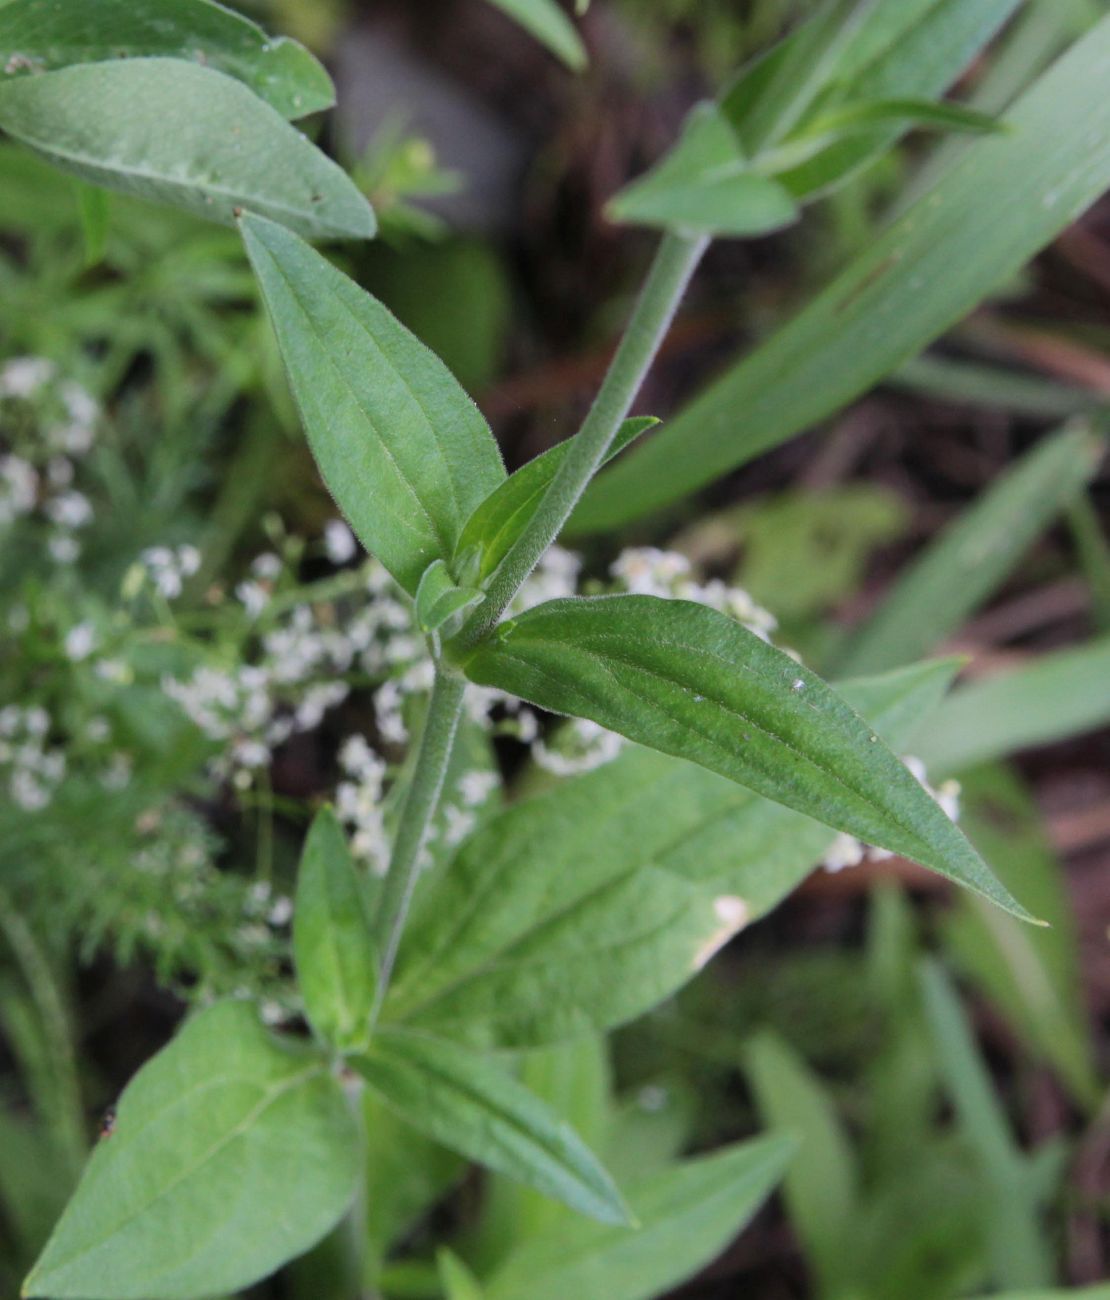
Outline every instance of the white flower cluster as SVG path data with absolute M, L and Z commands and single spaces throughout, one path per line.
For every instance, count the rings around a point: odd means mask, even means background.
M 93 508 L 87 496 L 73 487 L 78 462 L 93 448 L 100 411 L 95 399 L 80 385 L 71 380 L 58 380 L 54 364 L 44 358 L 28 357 L 10 360 L 0 370 L 0 401 L 31 408 L 31 419 L 19 421 L 13 436 L 18 440 L 18 449 L 0 452 L 0 528 L 8 528 L 20 519 L 37 514 L 48 524 L 47 551 L 57 564 L 69 564 L 78 558 L 81 549 L 77 534 L 93 521 Z M 9 421 L 5 413 L 2 432 L 6 432 Z
M 37 812 L 49 805 L 66 772 L 66 757 L 63 750 L 47 745 L 52 723 L 48 712 L 40 706 L 21 707 L 11 703 L 0 710 L 0 771 L 4 774 L 12 803 L 27 812 Z
M 145 579 L 149 579 L 158 594 L 168 600 L 174 600 L 182 594 L 186 581 L 200 570 L 201 556 L 195 545 L 185 544 L 176 547 L 154 546 L 142 551 L 139 561 Z
M 887 860 L 893 856 L 889 851 L 866 844 L 845 832 L 837 834 L 820 865 L 828 872 L 834 873 L 867 861 L 873 862 Z M 919 783 L 935 800 L 949 819 L 955 822 L 959 820 L 961 787 L 958 781 L 948 779 L 935 789 L 929 784 L 925 767 L 921 760 L 911 756 L 906 756 L 901 760 Z
M 733 618 L 764 640 L 769 641 L 777 626 L 777 621 L 770 612 L 757 605 L 748 592 L 718 579 L 700 583 L 694 578 L 691 562 L 683 554 L 650 547 L 625 549 L 611 567 L 610 572 L 621 588 L 629 593 L 687 600 L 708 606 Z

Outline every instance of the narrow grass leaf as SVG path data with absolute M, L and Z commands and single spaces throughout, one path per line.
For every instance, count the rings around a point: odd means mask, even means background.
M 54 1300 L 110 1296 L 115 1300 L 184 1300 L 245 1288 L 313 1245 L 339 1220 L 352 1199 L 360 1166 L 359 1133 L 344 1093 L 323 1059 L 298 1044 L 279 1042 L 260 1026 L 255 1010 L 246 1003 L 224 1001 L 192 1017 L 172 1043 L 145 1065 L 121 1096 L 114 1131 L 94 1150 L 79 1187 L 25 1284 L 24 1295 Z
M 465 661 L 465 672 L 477 683 L 506 690 L 550 711 L 588 718 L 647 746 L 697 763 L 814 819 L 926 865 L 1027 919 L 1031 918 L 997 881 L 960 832 L 865 721 L 816 676 L 723 614 L 693 603 L 642 596 L 613 596 L 548 602 L 504 624 Z
M 346 1049 L 363 1044 L 368 1035 L 377 982 L 377 958 L 359 876 L 343 829 L 331 809 L 323 809 L 312 822 L 301 858 L 294 911 L 293 948 L 298 984 L 305 1003 L 305 1012 L 314 1031 L 326 1045 Z
M 587 64 L 587 53 L 577 31 L 556 0 L 488 0 L 493 5 L 509 15 L 572 70 L 581 71 Z
M 578 534 L 616 527 L 675 501 L 834 413 L 946 330 L 1025 263 L 1101 195 L 1110 182 L 1110 98 L 1105 93 L 1105 67 L 1110 54 L 1110 17 L 1103 19 L 1052 66 L 1006 117 L 1010 131 L 971 143 L 925 196 L 882 234 L 795 319 L 716 382 L 662 430 L 596 480 L 573 519 L 570 531 Z M 979 8 L 957 0 L 964 12 Z
M 94 5 L 78 0 L 14 0 L 0 9 L 0 65 L 8 75 L 56 70 L 70 65 L 146 57 L 171 57 L 196 63 L 239 79 L 286 118 L 294 119 L 332 107 L 335 89 L 325 68 L 305 47 L 286 37 L 271 38 L 256 24 L 212 0 L 158 0 L 158 4 L 143 4 L 130 0 L 97 0 Z
M 828 1294 L 851 1289 L 851 1256 L 843 1248 L 859 1215 L 859 1171 L 846 1133 L 830 1094 L 801 1058 L 783 1041 L 770 1033 L 759 1036 L 750 1046 L 746 1060 L 746 1071 L 762 1122 L 766 1127 L 795 1135 L 799 1149 L 786 1175 L 784 1192 L 791 1224 L 821 1281 L 821 1289 Z
M 934 540 L 899 579 L 878 610 L 851 639 L 837 665 L 839 671 L 851 674 L 871 673 L 910 662 L 927 653 L 956 630 L 998 588 L 1038 536 L 1092 478 L 1105 453 L 1106 442 L 1084 423 L 1044 440 L 993 484 L 987 492 Z
M 437 1253 L 437 1265 L 446 1300 L 482 1300 L 485 1294 L 480 1284 L 474 1275 L 459 1258 L 446 1248 L 441 1248 Z
M 931 773 L 940 777 L 1021 751 L 1091 731 L 1110 722 L 1110 637 L 1102 637 L 1080 646 L 1039 656 L 1030 665 L 970 682 L 956 690 L 933 717 L 916 748 Z
M 351 1064 L 389 1107 L 420 1131 L 473 1160 L 520 1181 L 605 1224 L 628 1224 L 628 1212 L 614 1183 L 575 1132 L 535 1096 L 486 1056 L 446 1041 L 397 1029 L 382 1029 L 366 1054 L 351 1058 Z
M 631 1186 L 628 1197 L 639 1226 L 637 1231 L 582 1222 L 562 1222 L 525 1240 L 486 1282 L 487 1300 L 565 1300 L 570 1296 L 603 1297 L 607 1300 L 653 1300 L 702 1269 L 738 1235 L 779 1183 L 796 1147 L 792 1139 L 776 1135 L 751 1140 L 699 1158 L 688 1160 Z
M 374 211 L 346 174 L 273 109 L 239 81 L 197 64 L 168 58 L 139 58 L 71 66 L 52 72 L 0 81 L 0 128 L 60 168 L 93 183 L 140 198 L 171 204 L 210 220 L 231 224 L 240 208 L 263 213 L 311 238 L 369 238 L 375 233 Z
M 312 450 L 328 488 L 364 546 L 377 557 L 411 595 L 434 559 L 451 562 L 461 530 L 471 513 L 505 478 L 500 456 L 486 422 L 445 366 L 379 303 L 288 230 L 261 217 L 247 216 L 241 222 L 245 243 L 271 317 Z

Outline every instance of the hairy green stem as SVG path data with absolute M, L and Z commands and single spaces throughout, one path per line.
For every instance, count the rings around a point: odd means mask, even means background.
M 403 803 L 387 875 L 383 885 L 377 923 L 382 956 L 377 997 L 379 1008 L 387 990 L 419 873 L 421 853 L 427 839 L 429 827 L 437 809 L 461 713 L 466 682 L 462 678 L 438 669 L 423 726 L 416 763 Z
M 627 329 L 586 420 L 531 521 L 495 572 L 485 599 L 456 640 L 456 647 L 464 652 L 488 634 L 564 524 L 603 461 L 636 396 L 709 240 L 666 234 L 661 243 Z M 419 872 L 421 851 L 437 809 L 464 698 L 465 681 L 439 667 L 420 740 L 416 766 L 405 797 L 379 909 L 378 932 L 382 953 L 376 1013 L 385 998 Z
M 670 233 L 663 238 L 625 334 L 581 431 L 574 437 L 561 466 L 529 524 L 504 557 L 492 577 L 485 598 L 457 637 L 453 648 L 465 653 L 490 632 L 548 547 L 555 541 L 579 500 L 603 462 L 643 382 L 709 240 Z

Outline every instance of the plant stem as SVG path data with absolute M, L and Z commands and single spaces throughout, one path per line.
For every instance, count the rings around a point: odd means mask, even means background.
M 475 646 L 496 624 L 547 548 L 554 542 L 601 464 L 629 411 L 675 313 L 691 277 L 709 241 L 668 233 L 662 240 L 624 336 L 581 431 L 573 438 L 568 453 L 530 522 L 502 560 L 492 577 L 486 597 L 456 638 L 453 648 L 464 653 Z
M 437 809 L 461 713 L 466 682 L 438 667 L 423 726 L 416 765 L 405 795 L 387 874 L 382 889 L 378 919 L 378 932 L 382 955 L 375 1015 L 386 993 L 420 869 L 420 859 L 431 822 Z
M 603 461 L 636 396 L 709 240 L 668 234 L 662 240 L 624 336 L 586 420 L 530 522 L 495 572 L 485 599 L 456 639 L 456 647 L 464 651 L 478 642 L 497 623 L 510 601 L 558 534 Z M 438 664 L 435 683 L 423 727 L 416 766 L 404 801 L 379 907 L 378 933 L 382 954 L 375 1017 L 385 998 L 418 876 L 421 851 L 437 808 L 463 703 L 466 680 L 449 672 Z

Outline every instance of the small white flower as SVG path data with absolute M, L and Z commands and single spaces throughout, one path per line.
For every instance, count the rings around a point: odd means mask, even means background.
M 261 583 L 254 581 L 243 581 L 235 588 L 235 593 L 251 620 L 256 620 L 265 608 L 270 598 L 269 592 Z
M 329 521 L 325 527 L 324 538 L 326 553 L 333 564 L 342 565 L 350 561 L 357 552 L 357 542 L 352 532 L 345 522 L 339 519 L 334 519 Z
M 47 501 L 44 509 L 49 519 L 60 528 L 71 531 L 87 526 L 93 518 L 93 509 L 87 497 L 75 490 L 69 490 L 58 495 Z
M 79 557 L 81 549 L 79 544 L 69 533 L 53 533 L 48 537 L 47 544 L 48 551 L 52 559 L 58 564 L 71 564 Z
M 65 654 L 71 661 L 79 662 L 87 658 L 98 645 L 98 636 L 95 628 L 90 622 L 84 622 L 74 626 L 67 632 L 64 643 Z
M 54 364 L 45 358 L 33 357 L 24 357 L 9 360 L 0 371 L 0 395 L 26 399 L 32 396 L 55 375 Z

